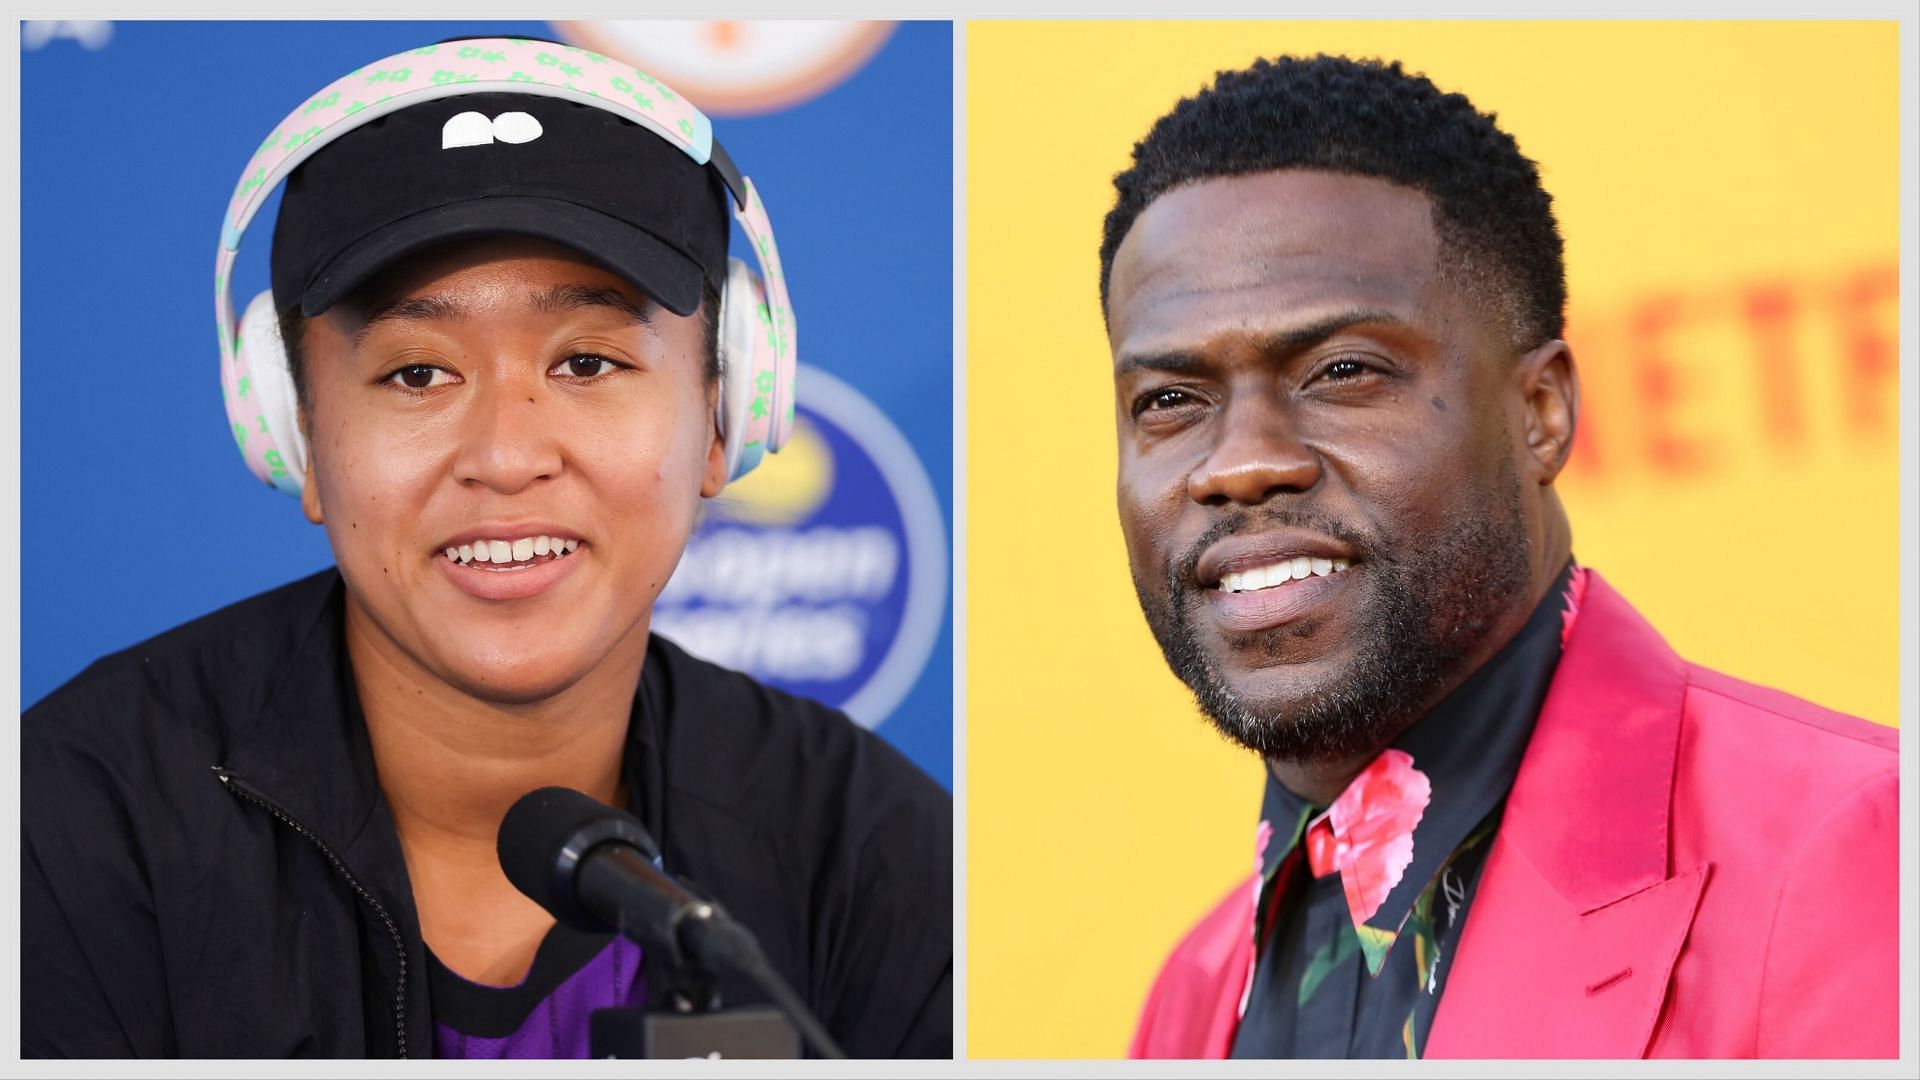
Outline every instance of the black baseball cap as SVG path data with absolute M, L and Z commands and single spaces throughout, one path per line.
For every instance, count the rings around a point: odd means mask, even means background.
M 517 234 L 547 239 L 576 249 L 618 273 L 676 315 L 691 315 L 700 303 L 703 281 L 718 290 L 725 281 L 729 224 L 727 190 L 717 169 L 699 164 L 661 136 L 599 107 L 533 94 L 486 92 L 442 98 L 397 110 L 350 131 L 300 165 L 288 177 L 271 244 L 271 286 L 277 307 L 317 316 L 394 261 L 443 242 L 486 235 Z

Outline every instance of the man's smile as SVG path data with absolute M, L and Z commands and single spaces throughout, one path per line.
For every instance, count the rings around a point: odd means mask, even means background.
M 1207 543 L 1193 566 L 1192 576 L 1199 586 L 1226 592 L 1240 592 L 1279 586 L 1287 582 L 1303 580 L 1311 576 L 1324 577 L 1345 569 L 1358 559 L 1354 546 L 1323 535 L 1326 531 L 1345 532 L 1331 523 L 1319 530 L 1288 528 L 1256 533 L 1242 532 Z
M 1272 629 L 1295 620 L 1344 593 L 1345 577 L 1360 560 L 1354 545 L 1333 539 L 1320 530 L 1287 527 L 1271 531 L 1230 535 L 1205 545 L 1190 572 L 1173 583 L 1193 601 L 1200 601 L 1221 630 L 1233 636 Z
M 1226 573 L 1215 587 L 1216 591 L 1232 593 L 1249 592 L 1275 588 L 1293 581 L 1303 581 L 1310 577 L 1324 577 L 1347 570 L 1351 564 L 1348 560 L 1301 556 L 1297 556 L 1245 571 Z
M 1352 571 L 1343 561 L 1340 569 L 1317 574 L 1309 568 L 1303 576 L 1245 589 L 1215 588 L 1205 594 L 1205 603 L 1219 628 L 1231 636 L 1271 630 L 1300 619 L 1316 609 L 1333 604 L 1345 593 Z M 1277 566 L 1275 572 L 1291 572 L 1291 565 Z M 1246 575 L 1233 575 L 1244 579 L 1261 572 L 1253 570 Z

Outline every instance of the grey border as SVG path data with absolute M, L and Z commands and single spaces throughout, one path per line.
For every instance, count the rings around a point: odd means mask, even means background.
M 811 1075 L 897 1076 L 1274 1075 L 1606 1076 L 1839 1075 L 1913 1076 L 1920 1000 L 1920 952 L 1916 947 L 1916 763 L 1920 739 L 1920 464 L 1920 327 L 1915 274 L 1920 268 L 1920 205 L 1915 188 L 1917 20 L 1909 5 L 1881 0 L 1788 8 L 1774 0 L 1742 4 L 1721 0 L 1677 4 L 1646 0 L 1546 7 L 1521 0 L 1483 0 L 1438 14 L 1430 4 L 1320 1 L 1287 6 L 1288 18 L 1767 18 L 1884 19 L 1901 22 L 1902 145 L 1900 411 L 1901 499 L 1901 701 L 1903 921 L 1901 931 L 1903 1018 L 1901 1059 L 1887 1063 L 1705 1062 L 1634 1063 L 1606 1062 L 1234 1063 L 1023 1061 L 794 1063 L 778 1070 L 745 1062 L 691 1062 L 680 1073 L 712 1076 Z M 881 4 L 791 6 L 764 0 L 726 4 L 728 15 L 954 19 L 954 327 L 953 538 L 955 862 L 956 1054 L 965 1048 L 965 687 L 966 627 L 965 76 L 967 19 L 972 18 L 1100 18 L 1165 16 L 1180 4 L 1137 0 L 1056 0 L 1042 11 L 1009 3 L 932 3 L 910 0 Z M 10 390 L 0 400 L 0 516 L 19 532 L 19 101 L 16 95 L 0 145 L 0 190 L 13 211 L 5 226 L 5 276 L 13 302 L 0 311 L 0 356 L 16 361 Z M 0 1061 L 18 1054 L 18 831 L 0 827 L 0 1000 Z M 435 0 L 396 10 L 365 2 L 327 11 L 282 9 L 287 18 L 525 18 L 526 5 L 491 0 Z M 82 1076 L 252 1076 L 262 1071 L 252 1064 L 36 1062 L 13 1075 Z M 513 1069 L 429 1061 L 404 1070 L 406 1074 L 627 1076 L 634 1070 L 595 1063 L 524 1063 Z M 9 647 L 0 668 L 0 698 L 19 711 L 19 568 L 17 563 L 0 581 Z M 1180 12 L 1181 18 L 1273 18 L 1275 6 L 1253 0 L 1217 0 L 1203 9 Z M 201 0 L 166 12 L 173 18 L 247 18 L 261 10 L 240 0 Z M 566 9 L 568 17 L 630 17 L 633 3 L 585 0 Z M 276 1063 L 273 1071 L 289 1076 L 333 1076 L 341 1070 L 337 1062 Z M 666 3 L 648 6 L 651 17 L 711 17 L 712 4 Z M 0 739 L 5 777 L 18 792 L 18 742 Z M 0 85 L 19 87 L 18 51 L 5 57 Z M 370 1061 L 355 1068 L 366 1076 L 401 1074 L 401 1067 Z M 15 17 L 60 15 L 44 3 Z M 129 4 L 83 14 L 128 16 Z
M 951 621 L 953 626 L 951 723 L 953 744 L 951 773 L 955 798 L 953 858 L 954 995 L 953 1008 L 953 1051 L 956 1061 L 967 1060 L 967 996 L 968 989 L 967 910 L 967 759 L 967 568 L 967 465 L 966 238 L 966 23 L 956 21 L 952 27 L 952 270 L 952 472 L 951 483 L 953 552 Z
M 14 93 L 12 105 L 1 115 L 0 148 L 0 190 L 8 210 L 0 259 L 0 277 L 6 282 L 0 303 L 0 356 L 12 360 L 4 390 L 0 392 L 0 519 L 5 521 L 17 553 L 21 526 L 20 297 L 20 143 L 21 121 L 20 94 Z M 5 954 L 0 992 L 0 1054 L 19 1056 L 19 960 L 20 830 L 10 821 L 0 829 L 0 951 Z M 0 636 L 5 638 L 4 660 L 0 662 L 0 700 L 10 717 L 20 714 L 21 569 L 17 557 L 0 577 L 0 606 L 4 606 L 4 621 L 0 621 Z M 7 790 L 9 807 L 19 807 L 20 761 L 18 737 L 0 739 Z M 0 62 L 0 85 L 18 88 L 20 55 L 17 38 Z

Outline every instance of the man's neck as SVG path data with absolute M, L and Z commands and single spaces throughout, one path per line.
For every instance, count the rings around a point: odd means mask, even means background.
M 1298 798 L 1317 806 L 1329 806 L 1380 753 L 1435 708 L 1515 638 L 1546 595 L 1572 554 L 1563 516 L 1549 520 L 1558 527 L 1549 533 L 1550 557 L 1540 563 L 1522 603 L 1516 604 L 1463 662 L 1428 697 L 1406 720 L 1387 730 L 1377 744 L 1356 755 L 1341 758 L 1300 761 L 1269 758 L 1266 763 L 1276 781 Z
M 1349 785 L 1355 776 L 1371 762 L 1386 745 L 1370 750 L 1360 756 L 1332 761 L 1299 762 L 1267 759 L 1268 766 L 1275 779 L 1288 791 L 1309 804 L 1322 807 L 1330 805 Z

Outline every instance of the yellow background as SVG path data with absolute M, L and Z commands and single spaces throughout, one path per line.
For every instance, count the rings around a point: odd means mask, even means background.
M 1181 97 L 1259 56 L 1320 51 L 1398 59 L 1492 112 L 1541 168 L 1568 244 L 1571 340 L 1586 389 L 1581 444 L 1562 484 L 1581 561 L 1602 571 L 1689 659 L 1891 725 L 1897 712 L 1897 413 L 1898 41 L 1893 23 L 971 23 L 967 32 L 968 537 L 968 1050 L 975 1057 L 1121 1056 L 1151 977 L 1178 935 L 1249 870 L 1262 781 L 1256 763 L 1212 734 L 1166 667 L 1135 605 L 1115 516 L 1112 386 L 1096 291 L 1100 224 L 1134 141 Z

